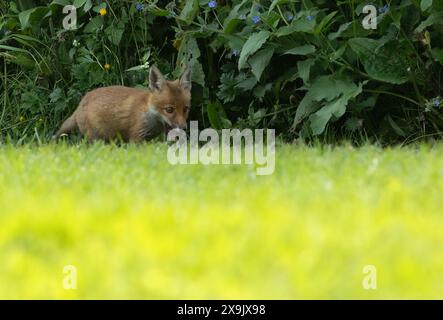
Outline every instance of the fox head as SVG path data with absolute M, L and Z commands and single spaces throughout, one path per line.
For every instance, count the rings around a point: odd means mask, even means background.
M 149 86 L 152 93 L 150 103 L 151 108 L 155 108 L 155 113 L 159 115 L 162 120 L 167 127 L 172 128 L 187 129 L 187 119 L 189 114 L 191 103 L 191 69 L 187 67 L 187 69 L 180 78 L 173 81 L 167 81 L 157 67 L 152 66 L 149 73 Z

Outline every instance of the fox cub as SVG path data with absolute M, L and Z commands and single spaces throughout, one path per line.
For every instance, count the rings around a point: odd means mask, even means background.
M 77 109 L 63 124 L 53 138 L 57 138 L 78 129 L 82 135 L 86 136 L 89 142 L 99 139 L 107 141 L 119 138 L 127 142 L 140 142 L 151 139 L 168 129 L 176 128 L 187 129 L 187 118 L 189 114 L 191 98 L 191 72 L 189 67 L 180 78 L 174 81 L 167 81 L 159 70 L 154 65 L 149 72 L 149 91 L 121 86 L 114 86 L 99 88 L 89 92 L 82 99 Z

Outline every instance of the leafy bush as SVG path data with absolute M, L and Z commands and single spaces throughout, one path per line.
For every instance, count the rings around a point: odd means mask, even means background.
M 31 134 L 39 135 L 51 132 L 76 105 L 82 94 L 93 88 L 111 84 L 147 86 L 147 68 L 154 63 L 171 78 L 179 75 L 187 65 L 192 65 L 194 86 L 192 119 L 198 119 L 203 126 L 221 127 L 273 127 L 287 139 L 320 137 L 326 141 L 333 141 L 342 137 L 358 141 L 370 138 L 386 143 L 399 141 L 408 142 L 424 137 L 439 137 L 443 126 L 441 84 L 443 57 L 443 2 L 429 0 L 375 1 L 289 1 L 285 0 L 263 1 L 222 1 L 190 0 L 178 2 L 148 1 L 108 1 L 74 0 L 78 16 L 78 29 L 69 31 L 62 29 L 63 6 L 72 2 L 68 0 L 55 0 L 48 5 L 41 1 L 23 0 L 2 4 L 0 55 L 5 59 L 2 96 L 4 113 L 0 119 L 2 134 L 16 138 Z M 377 30 L 366 30 L 362 24 L 364 6 L 372 3 L 377 9 Z

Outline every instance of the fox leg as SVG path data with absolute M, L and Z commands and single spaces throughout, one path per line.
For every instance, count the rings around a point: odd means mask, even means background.
M 86 131 L 85 135 L 89 144 L 93 144 L 96 141 L 100 139 L 100 137 L 97 131 L 91 128 Z

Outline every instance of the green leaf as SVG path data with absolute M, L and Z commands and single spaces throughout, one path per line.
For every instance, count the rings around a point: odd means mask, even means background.
M 422 11 L 426 11 L 428 9 L 432 6 L 433 0 L 421 0 L 421 2 L 420 6 Z
M 139 65 L 126 69 L 125 72 L 138 71 L 142 71 L 142 70 L 144 71 L 148 69 L 149 69 L 149 64 L 145 63 L 147 64 Z
M 69 0 L 53 0 L 50 4 L 49 6 L 55 5 L 59 5 L 63 6 L 70 5 L 72 2 Z
M 352 83 L 346 82 L 342 80 L 338 80 L 333 78 L 333 76 L 328 75 L 326 76 L 320 76 L 315 79 L 312 84 L 307 93 L 300 103 L 297 109 L 294 121 L 293 127 L 297 126 L 304 118 L 313 112 L 317 109 L 319 104 L 316 102 L 329 102 L 340 97 L 340 95 L 350 92 L 354 92 L 356 85 Z
M 238 13 L 242 6 L 250 0 L 243 0 L 240 4 L 236 5 L 230 12 L 228 16 L 224 21 L 223 23 L 223 27 L 225 34 L 231 34 L 234 30 L 237 24 L 241 21 L 238 17 L 239 15 Z
M 213 102 L 209 102 L 207 106 L 207 112 L 209 121 L 212 127 L 217 130 L 224 129 L 225 125 L 227 119 L 226 114 L 221 103 L 217 100 Z
M 93 33 L 97 31 L 103 24 L 103 17 L 101 16 L 97 16 L 93 18 L 92 18 L 89 23 L 85 26 L 84 32 L 87 33 Z
M 149 12 L 154 14 L 155 16 L 166 17 L 170 16 L 171 14 L 171 12 L 167 10 L 157 7 L 147 7 L 149 8 Z
M 396 133 L 397 134 L 402 137 L 406 137 L 407 135 L 403 129 L 394 121 L 390 115 L 387 115 L 387 119 L 389 123 L 393 129 Z
M 314 30 L 316 23 L 315 19 L 314 18 L 310 20 L 306 17 L 305 16 L 301 16 L 301 17 L 294 21 L 293 24 L 295 28 L 295 31 L 300 32 L 311 32 Z
M 49 17 L 52 13 L 49 7 L 36 7 L 19 13 L 18 17 L 21 24 L 22 29 L 26 29 L 27 28 L 34 23 L 36 23 L 40 24 L 40 23 L 44 18 Z
M 324 130 L 327 124 L 332 117 L 339 118 L 346 112 L 346 108 L 349 101 L 359 95 L 362 91 L 362 83 L 358 87 L 353 83 L 346 83 L 346 87 L 342 95 L 337 99 L 324 105 L 322 108 L 310 116 L 309 120 L 313 135 L 320 135 Z
M 241 50 L 244 45 L 245 41 L 240 37 L 236 35 L 221 34 L 220 37 L 226 42 L 229 47 L 233 49 L 237 49 L 238 51 L 242 51 Z
M 258 81 L 259 81 L 264 70 L 269 63 L 274 53 L 274 48 L 266 48 L 259 51 L 253 56 L 249 59 L 249 62 L 251 66 L 251 70 L 254 75 Z
M 83 10 L 85 11 L 83 12 L 88 12 L 92 7 L 92 0 L 87 0 L 85 4 Z
M 437 60 L 442 66 L 443 64 L 443 49 L 441 48 L 434 48 L 432 51 L 432 55 L 436 61 Z
M 63 96 L 63 93 L 62 89 L 57 87 L 57 88 L 54 89 L 49 96 L 51 104 L 52 103 L 59 101 Z
M 436 12 L 434 13 L 433 13 L 424 21 L 415 29 L 415 32 L 418 33 L 422 32 L 425 29 L 435 24 L 443 24 L 443 12 Z
M 304 84 L 306 84 L 309 82 L 310 72 L 311 67 L 315 64 L 315 59 L 306 59 L 308 60 L 298 61 L 297 64 L 298 76 L 302 79 Z
M 97 13 L 99 13 L 101 9 L 106 9 L 107 7 L 107 3 L 105 2 L 103 2 L 98 5 L 93 7 L 92 10 Z
M 254 53 L 260 49 L 267 40 L 270 35 L 271 34 L 267 31 L 262 31 L 255 33 L 250 36 L 244 45 L 240 54 L 240 56 L 238 64 L 238 68 L 239 70 L 245 67 L 247 61 L 250 55 L 254 54 Z
M 193 21 L 199 10 L 199 7 L 198 0 L 186 0 L 186 3 L 181 13 L 180 14 L 179 18 L 187 23 L 191 23 Z
M 334 40 L 340 37 L 343 33 L 344 32 L 353 24 L 353 22 L 349 22 L 340 26 L 337 32 L 330 33 L 328 36 L 328 37 L 330 40 Z
M 256 97 L 261 101 L 262 101 L 266 93 L 267 92 L 271 90 L 272 86 L 272 84 L 271 83 L 267 83 L 269 84 L 257 86 L 254 90 L 253 93 L 255 97 Z
M 34 69 L 34 68 L 39 65 L 33 60 L 29 58 L 27 54 L 24 54 L 19 52 L 12 55 L 15 58 L 10 60 L 12 61 L 12 62 L 23 67 L 30 69 Z
M 43 45 L 45 44 L 37 38 L 22 34 L 13 34 L 12 38 L 17 41 L 27 46 L 32 46 L 32 44 L 28 41 L 40 43 L 38 44 Z
M 322 19 L 322 20 L 318 26 L 315 30 L 316 35 L 317 34 L 320 34 L 327 25 L 333 18 L 337 13 L 337 11 L 333 11 Z
M 270 6 L 268 12 L 269 13 L 278 5 L 284 4 L 290 2 L 287 0 L 273 0 L 273 1 Z
M 82 7 L 86 2 L 88 0 L 74 0 L 73 5 L 78 9 Z
M 120 42 L 123 34 L 124 33 L 125 25 L 123 21 L 121 21 L 116 25 L 112 24 L 107 28 L 105 29 L 105 33 L 107 36 L 110 42 L 114 44 L 115 45 L 119 45 Z
M 316 49 L 313 45 L 306 45 L 302 46 L 296 47 L 286 51 L 283 53 L 284 55 L 288 54 L 293 55 L 305 55 L 313 53 L 317 50 Z
M 190 36 L 186 36 L 182 41 L 177 58 L 176 67 L 174 74 L 178 78 L 185 70 L 188 65 L 192 67 L 192 81 L 204 87 L 205 85 L 205 75 L 201 64 L 198 59 L 201 55 L 196 39 Z
M 301 17 L 291 23 L 290 25 L 282 27 L 281 28 L 277 30 L 276 35 L 278 37 L 286 36 L 296 32 L 306 32 L 308 33 L 313 32 L 316 23 L 314 19 L 310 20 L 308 20 L 306 16 L 301 16 Z
M 205 75 L 201 64 L 198 60 L 194 60 L 192 64 L 192 81 L 202 86 L 203 88 L 205 85 Z
M 296 32 L 294 25 L 287 25 L 289 26 L 284 26 L 278 29 L 275 36 L 280 37 L 292 34 L 292 33 Z
M 19 48 L 9 46 L 5 45 L 1 45 L 0 43 L 0 49 L 3 49 L 8 51 L 12 51 L 21 52 L 29 54 L 29 51 Z
M 258 81 L 256 77 L 254 76 L 255 77 L 250 77 L 243 80 L 237 83 L 236 87 L 237 87 L 243 90 L 244 91 L 248 91 L 253 89 L 257 83 Z
M 375 40 L 367 38 L 356 38 L 348 40 L 352 49 L 359 57 L 365 69 L 366 73 L 376 80 L 394 84 L 403 84 L 409 80 L 408 69 L 410 62 L 407 55 L 411 53 L 407 48 L 397 41 L 390 42 L 381 47 L 379 42 Z

